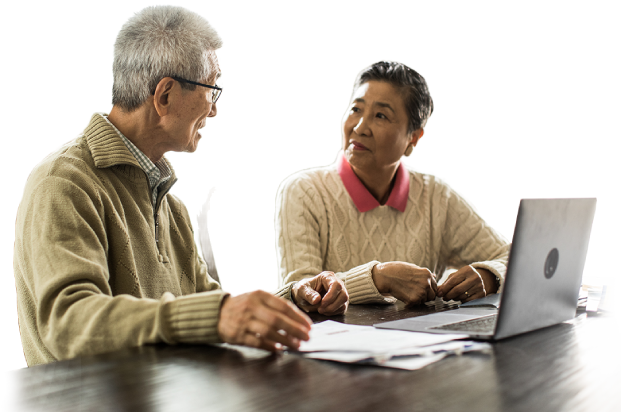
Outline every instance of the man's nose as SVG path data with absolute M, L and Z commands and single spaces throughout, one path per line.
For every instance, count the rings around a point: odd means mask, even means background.
M 210 112 L 209 113 L 207 117 L 215 117 L 217 114 L 217 110 L 216 103 L 212 103 Z

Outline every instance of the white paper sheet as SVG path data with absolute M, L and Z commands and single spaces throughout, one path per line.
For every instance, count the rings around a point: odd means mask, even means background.
M 474 351 L 484 351 L 488 350 L 492 347 L 487 343 L 458 340 L 425 347 L 405 348 L 389 353 L 345 351 L 324 351 L 303 353 L 304 357 L 315 359 L 328 360 L 349 363 L 363 362 L 375 364 L 381 366 L 393 367 L 412 370 L 418 369 L 417 365 L 425 366 L 440 359 L 448 355 L 460 355 L 465 352 Z M 423 361 L 423 357 L 433 361 L 431 362 Z
M 304 357 L 321 360 L 327 360 L 348 363 L 360 363 L 378 366 L 410 370 L 417 370 L 444 358 L 449 353 L 440 353 L 427 356 L 416 356 L 395 358 L 380 362 L 369 358 L 363 354 L 356 352 L 314 352 L 303 355 Z
M 371 326 L 348 325 L 332 321 L 326 321 L 313 325 L 310 334 L 310 340 L 302 343 L 299 349 L 300 352 L 333 351 L 353 351 L 377 353 L 391 353 L 399 349 L 427 346 L 450 341 L 467 337 L 467 335 L 459 334 L 433 334 L 391 330 L 377 329 Z

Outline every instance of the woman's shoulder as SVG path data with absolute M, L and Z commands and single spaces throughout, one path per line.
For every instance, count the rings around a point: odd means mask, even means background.
M 432 174 L 424 173 L 413 170 L 408 167 L 404 166 L 409 174 L 410 178 L 410 184 L 418 187 L 422 189 L 434 189 L 441 188 L 445 189 L 450 190 L 450 186 L 444 181 L 440 178 Z
M 334 164 L 326 166 L 309 168 L 298 171 L 290 175 L 282 181 L 279 188 L 279 192 L 294 190 L 301 190 L 305 191 L 312 190 L 319 190 L 327 184 L 327 182 L 331 182 L 338 178 L 338 173 Z
M 413 201 L 419 202 L 424 199 L 432 204 L 448 204 L 451 199 L 460 198 L 460 196 L 452 189 L 450 185 L 440 178 L 435 175 L 416 171 L 406 168 L 410 176 L 410 185 L 409 198 Z

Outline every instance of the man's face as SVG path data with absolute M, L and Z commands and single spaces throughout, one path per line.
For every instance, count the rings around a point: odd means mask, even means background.
M 216 116 L 217 112 L 216 104 L 212 103 L 212 95 L 213 89 L 197 86 L 193 91 L 181 89 L 178 96 L 180 98 L 171 116 L 172 116 L 168 133 L 170 137 L 171 150 L 181 152 L 194 152 L 197 148 L 198 142 L 201 137 L 199 130 L 205 126 L 206 118 Z M 217 78 L 220 74 L 220 70 L 215 52 L 211 51 L 209 57 L 212 75 L 210 79 L 200 79 L 206 84 L 211 85 L 215 85 Z

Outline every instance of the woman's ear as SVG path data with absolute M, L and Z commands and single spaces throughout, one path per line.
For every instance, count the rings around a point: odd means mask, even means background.
M 411 140 L 410 144 L 413 146 L 416 146 L 418 142 L 422 137 L 424 133 L 424 129 L 422 128 L 420 128 L 411 133 L 413 134 L 411 136 Z

